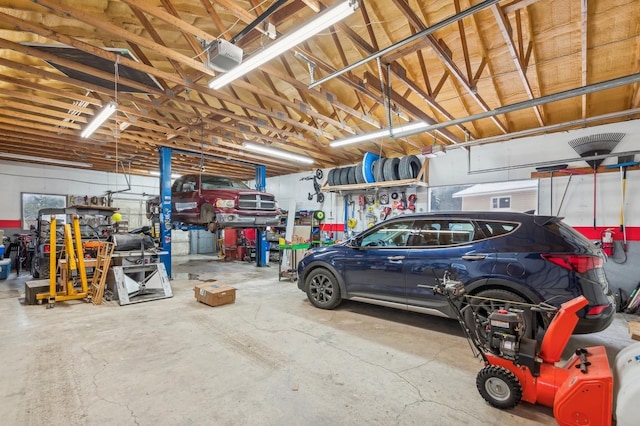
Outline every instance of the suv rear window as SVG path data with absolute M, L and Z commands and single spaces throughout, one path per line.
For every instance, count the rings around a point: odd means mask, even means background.
M 560 220 L 548 221 L 550 222 L 545 223 L 544 228 L 548 230 L 557 235 L 559 235 L 567 241 L 579 247 L 587 249 L 592 249 L 592 242 L 573 228 Z
M 478 225 L 487 238 L 494 237 L 510 233 L 514 231 L 519 225 L 518 223 L 509 222 L 491 221 L 477 221 Z

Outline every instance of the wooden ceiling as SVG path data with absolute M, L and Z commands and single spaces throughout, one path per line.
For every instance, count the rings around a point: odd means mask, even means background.
M 419 120 L 442 123 L 617 78 L 632 77 L 640 72 L 640 3 L 636 0 L 504 0 L 434 31 L 311 89 L 312 75 L 315 81 L 484 2 L 464 0 L 362 0 L 353 15 L 218 91 L 207 87 L 216 72 L 207 67 L 203 45 L 219 38 L 230 40 L 263 13 L 276 0 L 0 0 L 0 152 L 91 164 L 91 169 L 105 171 L 126 170 L 139 175 L 158 169 L 158 148 L 162 146 L 194 153 L 173 155 L 173 170 L 178 173 L 199 170 L 202 162 L 206 170 L 246 179 L 256 176 L 250 164 L 265 164 L 268 177 L 354 163 L 368 150 L 390 157 L 419 153 L 434 143 L 449 145 L 489 138 L 508 139 L 510 134 L 567 123 L 554 131 L 640 117 L 640 88 L 637 82 L 562 100 L 500 114 L 398 139 L 385 138 L 340 148 L 329 147 L 333 140 L 389 127 Z M 281 36 L 339 0 L 289 0 L 238 42 L 246 57 L 271 42 L 263 30 L 269 21 Z M 32 44 L 69 46 L 107 60 L 111 68 L 105 72 L 37 48 Z M 316 162 L 310 166 L 252 153 L 241 145 L 245 140 L 312 157 Z M 87 140 L 80 137 L 81 131 L 102 106 L 111 100 L 118 103 L 118 112 Z M 129 68 L 151 75 L 159 83 L 154 87 L 134 82 L 119 70 Z M 102 86 L 63 74 L 53 64 L 107 80 Z M 131 52 L 138 62 L 105 48 Z M 116 90 L 116 84 L 139 89 L 135 92 Z M 594 117 L 619 113 L 605 120 Z

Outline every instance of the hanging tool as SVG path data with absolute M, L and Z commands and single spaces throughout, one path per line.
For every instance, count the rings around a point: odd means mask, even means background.
M 553 215 L 553 181 L 554 171 L 564 170 L 569 166 L 566 164 L 560 164 L 558 165 L 546 166 L 540 167 L 536 167 L 537 172 L 550 172 L 550 214 Z
M 308 192 L 308 200 L 313 200 L 315 195 L 317 203 L 323 203 L 325 198 L 323 193 L 321 191 L 321 187 L 320 183 L 323 177 L 323 171 L 318 168 L 312 176 L 304 177 L 299 179 L 300 181 L 305 180 L 313 180 L 314 193 Z
M 416 210 L 416 206 L 417 196 L 416 194 L 410 194 L 408 198 L 408 203 L 409 201 L 408 208 L 409 210 L 414 211 Z
M 365 196 L 361 194 L 361 195 L 358 196 L 359 212 L 359 219 L 362 220 L 363 211 L 365 207 L 366 203 Z
M 405 210 L 407 207 L 407 200 L 406 193 L 404 192 L 402 192 L 400 196 L 399 205 L 398 203 L 397 210 Z
M 621 194 L 620 217 L 620 230 L 623 236 L 623 251 L 627 253 L 627 242 L 625 222 L 625 213 L 626 191 L 626 187 L 627 167 L 634 166 L 640 164 L 639 162 L 634 161 L 634 155 L 630 155 L 626 156 L 622 156 L 618 157 L 618 163 L 616 164 L 604 166 L 607 168 L 620 168 L 621 186 Z
M 349 207 L 351 196 L 352 195 L 347 194 L 345 195 L 344 196 L 344 206 L 343 204 L 344 212 L 344 226 L 345 230 L 350 237 L 351 231 L 348 225 L 349 217 Z
M 568 142 L 571 147 L 583 158 L 609 154 L 617 145 L 625 135 L 625 133 L 605 133 L 592 135 L 575 139 Z M 597 169 L 604 160 L 604 158 L 590 160 L 585 160 L 589 166 L 593 169 L 593 228 L 596 229 L 597 195 Z
M 567 192 L 567 191 L 572 179 L 573 174 L 586 174 L 586 172 L 578 170 L 572 169 L 566 169 L 561 171 L 561 172 L 565 173 L 569 173 L 569 178 L 564 190 L 562 198 L 556 214 L 556 216 L 560 216 L 560 214 Z
M 391 207 L 386 206 L 388 207 L 383 207 L 380 212 L 380 220 L 383 221 L 387 218 L 388 218 L 391 213 L 392 210 Z

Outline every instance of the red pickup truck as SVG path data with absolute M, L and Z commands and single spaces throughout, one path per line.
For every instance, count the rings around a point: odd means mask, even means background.
M 252 228 L 269 226 L 278 224 L 280 219 L 280 211 L 277 206 L 274 195 L 250 189 L 247 185 L 240 181 L 232 178 L 222 176 L 203 174 L 189 174 L 179 178 L 172 184 L 172 205 L 173 221 L 208 226 L 210 230 L 227 227 L 232 228 Z

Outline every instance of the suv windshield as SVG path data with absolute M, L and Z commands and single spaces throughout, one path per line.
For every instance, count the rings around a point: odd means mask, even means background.
M 225 177 L 219 176 L 203 175 L 201 178 L 201 189 L 204 190 L 222 189 L 226 188 L 247 189 L 251 189 L 246 185 L 240 181 Z

